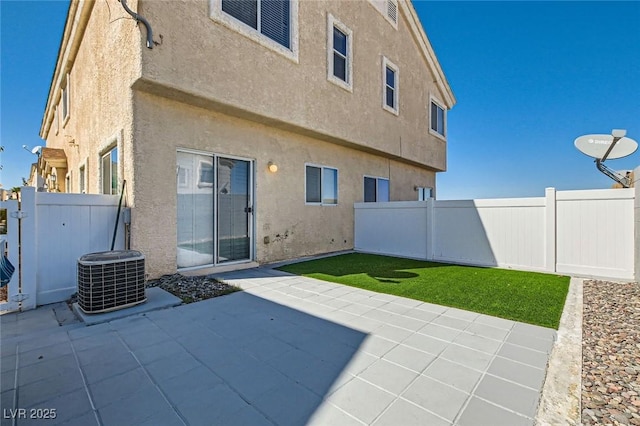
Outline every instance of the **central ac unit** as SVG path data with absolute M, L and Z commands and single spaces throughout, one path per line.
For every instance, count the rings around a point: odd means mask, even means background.
M 79 258 L 77 269 L 78 291 L 78 305 L 84 313 L 94 313 L 107 312 L 132 306 L 146 301 L 145 286 L 145 258 L 140 252 L 132 250 L 123 250 L 85 254 Z

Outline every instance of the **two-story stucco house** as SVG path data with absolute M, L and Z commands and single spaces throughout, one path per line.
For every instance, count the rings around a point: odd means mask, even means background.
M 147 28 L 136 22 L 117 0 L 72 0 L 40 132 L 57 164 L 49 166 L 43 153 L 41 171 L 56 178 L 58 190 L 73 192 L 119 194 L 124 178 L 127 204 L 132 208 L 131 247 L 144 252 L 150 276 L 201 267 L 239 267 L 353 248 L 354 202 L 416 200 L 435 191 L 436 173 L 446 170 L 446 114 L 456 101 L 410 0 L 311 1 L 289 0 L 131 1 L 125 4 L 150 24 L 153 42 L 148 49 Z M 60 150 L 64 151 L 66 164 L 60 164 Z

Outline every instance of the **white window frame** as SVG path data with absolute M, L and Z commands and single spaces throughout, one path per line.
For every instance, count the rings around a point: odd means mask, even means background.
M 70 74 L 66 74 L 65 82 L 61 90 L 60 103 L 62 110 L 63 117 L 62 118 L 63 123 L 62 127 L 64 128 L 69 120 L 70 116 L 71 101 L 70 100 Z
M 78 176 L 79 181 L 78 182 L 78 187 L 79 193 L 83 194 L 87 193 L 87 174 L 86 176 L 87 169 L 86 162 L 83 162 L 83 163 L 79 165 Z
M 121 151 L 117 145 L 112 145 L 110 148 L 101 152 L 99 157 L 100 171 L 100 190 L 102 194 L 109 195 L 119 195 L 120 191 L 120 183 L 122 178 L 120 174 Z M 105 170 L 103 165 L 103 161 L 104 157 L 111 154 L 114 149 L 117 151 L 116 164 L 117 162 L 116 168 L 117 166 L 116 172 L 118 175 L 118 179 L 115 190 L 115 194 L 111 193 L 105 194 L 104 189 Z
M 382 59 L 382 103 L 383 109 L 397 116 L 399 115 L 399 69 L 397 65 L 390 61 L 387 57 L 383 56 Z M 393 70 L 395 74 L 395 78 L 394 97 L 394 103 L 395 109 L 387 105 L 387 100 L 386 91 L 387 87 L 386 78 L 386 71 L 388 67 Z
M 257 30 L 226 13 L 222 9 L 222 0 L 209 0 L 210 14 L 210 19 L 234 31 L 283 56 L 296 63 L 299 63 L 299 53 L 298 40 L 299 36 L 298 27 L 298 6 L 299 0 L 290 0 L 290 48 L 285 47 L 261 33 Z
M 420 186 L 416 186 L 416 190 L 418 193 L 418 198 L 417 196 L 418 201 L 425 201 L 430 198 L 433 198 L 433 189 L 432 187 Z M 427 198 L 426 194 L 427 195 L 427 190 L 429 193 Z
M 57 104 L 54 108 L 53 122 L 54 130 L 54 134 L 57 135 L 58 135 L 59 131 L 59 123 L 58 110 L 58 106 Z
M 353 45 L 352 41 L 353 35 L 352 31 L 345 25 L 334 17 L 332 14 L 328 14 L 327 25 L 327 80 L 350 92 L 353 92 L 353 74 L 352 70 L 353 56 Z M 334 56 L 333 33 L 335 27 L 337 29 L 347 36 L 347 53 L 345 58 L 346 64 L 346 81 L 344 81 L 334 75 Z
M 71 193 L 72 191 L 72 180 L 73 178 L 72 171 L 70 171 L 66 174 L 65 179 L 65 193 Z
M 444 104 L 435 97 L 431 95 L 430 100 L 428 107 L 428 125 L 429 133 L 443 140 L 446 140 L 447 130 L 447 109 L 443 106 Z M 443 112 L 443 132 L 442 134 L 437 131 L 432 129 L 431 124 L 432 117 L 431 108 L 432 103 L 439 107 Z
M 367 175 L 363 175 L 363 181 L 362 179 L 363 187 L 363 202 L 371 202 L 365 200 L 365 194 L 364 183 L 366 178 L 374 179 L 376 184 L 375 194 L 376 196 L 376 200 L 372 202 L 381 202 L 379 201 L 378 200 L 378 196 L 379 180 L 383 180 L 387 181 L 388 185 L 389 193 L 387 194 L 388 196 L 389 202 L 390 200 L 390 194 L 391 190 L 390 185 L 390 178 L 377 176 Z
M 311 163 L 305 163 L 304 172 L 305 203 L 305 205 L 324 206 L 337 206 L 339 203 L 339 171 L 337 167 L 327 166 Z M 311 202 L 307 201 L 307 167 L 312 167 L 320 169 L 320 202 Z M 336 178 L 336 203 L 324 203 L 323 201 L 325 197 L 323 196 L 324 178 L 324 169 L 334 170 Z

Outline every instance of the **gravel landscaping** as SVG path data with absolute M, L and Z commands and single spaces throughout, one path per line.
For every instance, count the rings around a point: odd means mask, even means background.
M 603 424 L 616 425 L 640 425 L 640 283 L 619 283 L 591 280 L 584 282 L 583 336 L 582 397 L 582 424 L 587 425 Z
M 189 277 L 179 274 L 172 275 L 165 275 L 155 280 L 151 280 L 147 282 L 147 287 L 159 287 L 168 292 L 180 298 L 185 303 L 191 303 L 236 292 L 242 290 L 239 288 L 206 276 L 197 276 Z

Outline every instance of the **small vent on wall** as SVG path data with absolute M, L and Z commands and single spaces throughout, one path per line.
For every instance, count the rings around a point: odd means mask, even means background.
M 395 23 L 397 23 L 397 6 L 398 8 L 396 1 L 392 0 L 387 0 L 387 15 L 390 20 Z

